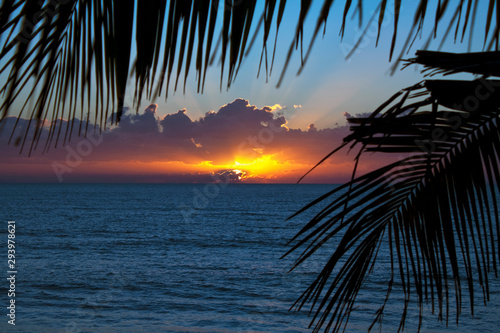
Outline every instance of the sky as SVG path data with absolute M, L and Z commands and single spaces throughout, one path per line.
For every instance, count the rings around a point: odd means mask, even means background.
M 389 51 L 393 30 L 394 17 L 391 10 L 387 12 L 380 40 L 376 48 L 376 25 L 371 26 L 366 37 L 352 56 L 345 59 L 361 34 L 356 20 L 348 23 L 343 40 L 339 36 L 344 2 L 335 2 L 326 26 L 325 35 L 318 38 L 302 73 L 296 76 L 300 63 L 300 51 L 294 53 L 282 85 L 276 88 L 295 29 L 299 8 L 292 3 L 287 6 L 277 42 L 277 53 L 272 75 L 268 79 L 262 69 L 257 78 L 261 48 L 257 41 L 229 90 L 220 89 L 220 68 L 217 64 L 209 68 L 203 94 L 198 94 L 195 70 L 191 68 L 185 91 L 169 92 L 167 99 L 146 100 L 140 105 L 138 115 L 133 109 L 133 91 L 131 82 L 124 104 L 130 108 L 119 125 L 109 128 L 100 135 L 94 134 L 92 125 L 87 136 L 75 136 L 55 146 L 54 139 L 47 152 L 44 139 L 52 136 L 47 123 L 37 146 L 26 143 L 23 149 L 13 144 L 29 123 L 26 119 L 18 119 L 14 113 L 4 121 L 0 137 L 0 182 L 210 182 L 228 179 L 234 182 L 261 183 L 294 183 L 328 153 L 339 145 L 344 137 L 349 134 L 345 114 L 363 114 L 374 110 L 397 91 L 425 79 L 416 66 L 390 73 Z M 355 154 L 343 151 L 330 159 L 303 180 L 307 183 L 340 183 L 350 178 Z M 402 7 L 399 28 L 400 37 L 396 46 L 396 56 L 401 48 L 412 20 L 417 1 L 405 1 Z M 305 27 L 305 48 L 313 29 L 322 1 L 315 0 Z M 417 39 L 406 58 L 411 58 L 424 43 L 432 28 L 433 17 L 429 16 L 421 39 Z M 383 156 L 371 156 L 360 165 L 359 172 L 365 172 L 383 164 L 387 159 Z M 452 39 L 444 44 L 442 50 L 454 52 L 467 52 L 467 43 L 453 43 Z M 64 137 L 67 119 L 60 119 L 54 131 Z M 10 145 L 6 144 L 17 121 L 18 126 Z M 474 41 L 472 51 L 481 51 L 482 43 Z M 375 9 L 366 7 L 365 24 Z M 430 44 L 429 49 L 437 49 L 440 43 L 439 39 Z M 275 27 L 272 27 L 269 48 L 273 46 Z M 76 120 L 74 132 L 78 133 L 80 123 Z M 444 24 L 438 31 L 438 36 L 444 33 Z

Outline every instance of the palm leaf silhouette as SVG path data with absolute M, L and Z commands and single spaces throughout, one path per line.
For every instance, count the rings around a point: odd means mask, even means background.
M 381 246 L 388 246 L 390 253 L 390 268 L 387 287 L 387 297 L 381 303 L 372 326 L 383 317 L 385 305 L 395 283 L 399 284 L 404 294 L 401 316 L 400 329 L 404 327 L 410 301 L 417 299 L 421 329 L 423 304 L 428 301 L 437 306 L 438 318 L 448 320 L 450 302 L 456 302 L 456 323 L 460 313 L 464 289 L 468 293 L 473 315 L 478 282 L 485 301 L 489 298 L 489 274 L 493 271 L 496 276 L 500 257 L 498 202 L 498 187 L 500 180 L 500 135 L 499 130 L 500 82 L 483 78 L 474 81 L 428 80 L 399 92 L 366 118 L 350 118 L 352 133 L 344 139 L 344 145 L 361 146 L 355 159 L 357 163 L 367 152 L 388 153 L 397 158 L 387 165 L 357 178 L 354 171 L 352 180 L 317 199 L 291 217 L 322 203 L 320 210 L 291 241 L 291 248 L 286 255 L 302 249 L 293 267 L 297 267 L 331 239 L 336 239 L 335 250 L 318 276 L 296 303 L 298 310 L 311 301 L 311 310 L 316 313 L 311 324 L 315 323 L 315 332 L 323 327 L 327 330 L 339 331 L 345 326 L 364 282 L 373 270 Z M 486 53 L 480 56 L 476 65 L 463 61 L 464 55 L 433 53 L 424 57 L 426 64 L 438 62 L 445 57 L 455 61 L 456 67 L 450 66 L 451 61 L 442 66 L 453 73 L 463 68 L 479 68 L 482 59 L 498 55 Z M 421 62 L 418 57 L 411 62 Z
M 499 164 L 498 103 L 497 82 L 483 80 L 471 82 L 426 81 L 397 94 L 366 119 L 351 119 L 353 131 L 343 145 L 362 145 L 357 160 L 366 152 L 380 152 L 400 155 L 401 159 L 361 177 L 357 177 L 308 205 L 304 210 L 321 203 L 334 195 L 340 196 L 326 205 L 301 231 L 293 241 L 292 251 L 304 248 L 295 265 L 308 258 L 326 241 L 338 235 L 343 236 L 337 248 L 319 276 L 296 303 L 299 308 L 311 300 L 316 311 L 316 331 L 323 326 L 337 330 L 346 324 L 363 281 L 373 269 L 380 245 L 386 240 L 391 244 L 391 278 L 388 285 L 388 297 L 397 278 L 400 282 L 406 299 L 401 322 L 403 328 L 412 291 L 416 293 L 419 306 L 429 297 L 437 303 L 439 314 L 448 318 L 447 306 L 453 293 L 459 309 L 462 301 L 462 281 L 466 282 L 471 304 L 475 303 L 473 277 L 477 277 L 485 297 L 488 293 L 488 271 L 497 269 L 499 229 L 497 202 L 497 184 L 500 177 Z M 168 1 L 100 0 L 2 0 L 0 7 L 1 64 L 0 74 L 7 78 L 1 88 L 0 125 L 15 105 L 17 114 L 31 119 L 24 136 L 13 141 L 29 144 L 30 152 L 38 147 L 41 124 L 50 121 L 49 135 L 43 150 L 71 139 L 75 118 L 83 119 L 77 134 L 85 134 L 91 121 L 104 130 L 110 115 L 113 123 L 119 121 L 127 94 L 127 80 L 132 77 L 134 84 L 133 99 L 137 107 L 144 96 L 149 99 L 164 96 L 184 78 L 184 87 L 193 61 L 196 69 L 199 90 L 203 90 L 207 69 L 220 52 L 221 89 L 225 77 L 227 89 L 234 80 L 245 54 L 249 52 L 259 28 L 263 26 L 262 57 L 267 69 L 272 69 L 276 47 L 268 54 L 267 47 L 271 24 L 276 19 L 277 35 L 287 1 L 266 0 L 262 9 L 257 1 L 225 0 L 172 0 Z M 472 41 L 476 22 L 484 22 L 484 45 L 487 50 L 498 49 L 500 22 L 498 1 L 490 0 L 486 12 L 478 11 L 479 0 L 433 2 L 419 0 L 412 24 L 395 63 L 407 52 L 429 18 L 428 9 L 434 10 L 432 39 L 437 36 L 437 26 L 446 25 L 444 40 L 451 34 L 455 39 Z M 462 71 L 485 75 L 498 75 L 497 54 L 462 56 L 420 53 L 414 61 L 446 74 Z M 302 0 L 295 31 L 283 64 L 279 85 L 295 51 L 301 49 L 300 71 L 305 65 L 317 36 L 329 17 L 333 0 L 324 0 L 313 34 L 303 52 L 304 24 L 311 7 L 311 0 Z M 396 0 L 390 12 L 388 0 L 380 0 L 374 16 L 380 31 L 384 18 L 392 11 L 394 26 L 390 54 L 391 60 L 396 52 L 400 9 L 408 1 Z M 345 0 L 343 8 L 341 36 L 345 31 L 350 13 L 357 13 L 361 24 L 366 1 Z M 472 112 L 463 96 L 477 97 L 477 87 L 481 87 L 481 95 Z M 461 91 L 458 100 L 447 92 L 450 86 Z M 31 141 L 27 137 L 31 126 L 37 126 Z M 69 119 L 66 128 L 57 124 L 63 118 Z M 375 320 L 383 315 L 383 302 Z M 444 14 L 452 12 L 451 20 Z M 342 266 L 341 259 L 348 257 Z
M 2 43 L 0 75 L 5 75 L 6 79 L 0 90 L 4 97 L 0 105 L 0 125 L 15 104 L 17 114 L 31 119 L 30 126 L 39 126 L 47 120 L 51 123 L 49 136 L 44 149 L 62 140 L 64 145 L 71 137 L 75 118 L 86 119 L 85 125 L 78 127 L 78 135 L 85 134 L 90 121 L 96 124 L 96 128 L 105 129 L 109 116 L 112 123 L 119 122 L 127 96 L 133 96 L 133 103 L 138 107 L 144 96 L 150 100 L 168 93 L 171 88 L 177 89 L 182 78 L 184 87 L 193 62 L 195 66 L 199 92 L 203 90 L 208 67 L 220 51 L 221 90 L 225 76 L 228 89 L 236 77 L 244 56 L 248 54 L 259 31 L 263 27 L 261 63 L 265 63 L 266 75 L 271 71 L 275 57 L 276 39 L 272 55 L 267 46 L 272 23 L 276 22 L 276 37 L 288 0 L 267 0 L 263 2 L 252 0 L 172 0 L 168 1 L 100 0 L 2 0 L 0 7 L 0 33 Z M 454 38 L 472 40 L 473 28 L 478 17 L 484 23 L 484 45 L 490 50 L 498 44 L 499 18 L 495 0 L 490 0 L 487 12 L 477 10 L 479 0 L 461 1 L 457 2 L 441 1 L 437 5 L 426 0 L 419 0 L 412 25 L 398 59 L 409 50 L 414 39 L 421 34 L 425 19 L 429 20 L 428 7 L 436 13 L 431 21 L 436 27 L 444 24 L 448 31 L 455 30 Z M 301 55 L 300 72 L 304 66 L 321 28 L 325 26 L 334 0 L 324 0 L 305 54 L 303 50 L 304 25 L 311 8 L 311 0 L 301 0 L 296 28 L 285 59 L 278 85 L 282 82 L 293 53 L 300 45 Z M 380 0 L 373 17 L 378 23 L 378 40 L 384 18 L 393 14 L 394 26 L 390 56 L 394 55 L 398 32 L 400 9 L 407 1 L 397 0 L 392 6 L 385 0 Z M 350 13 L 356 13 L 361 25 L 367 1 L 349 1 L 344 2 L 340 35 L 344 34 Z M 39 134 L 37 130 L 30 146 L 30 152 L 37 147 Z M 127 82 L 130 77 L 135 82 L 133 92 L 127 94 Z M 60 118 L 70 119 L 65 129 L 56 125 Z M 24 138 L 17 138 L 14 142 L 27 142 L 28 127 Z M 445 17 L 448 12 L 453 13 L 452 20 Z M 135 49 L 132 42 L 135 38 Z

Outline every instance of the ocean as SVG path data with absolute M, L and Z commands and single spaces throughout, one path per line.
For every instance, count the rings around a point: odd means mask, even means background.
M 307 307 L 298 312 L 288 310 L 317 275 L 332 249 L 326 248 L 293 272 L 288 272 L 296 255 L 279 259 L 287 250 L 287 242 L 306 222 L 309 215 L 286 221 L 287 216 L 336 185 L 177 184 L 0 184 L 1 248 L 4 283 L 0 292 L 0 332 L 311 332 Z M 447 327 L 427 310 L 421 332 L 497 332 L 500 326 L 500 279 L 491 279 L 490 303 L 484 306 L 481 299 L 477 299 L 474 318 L 465 305 L 457 328 L 453 318 Z M 366 280 L 365 293 L 360 298 L 359 308 L 352 315 L 346 332 L 366 332 L 373 319 L 374 311 L 385 296 L 386 271 L 380 270 Z M 402 301 L 393 293 L 382 327 L 375 326 L 374 331 L 397 332 Z M 15 221 L 15 273 L 8 273 L 8 239 L 12 232 L 7 221 Z M 417 327 L 417 314 L 410 313 L 405 332 L 415 332 Z M 15 298 L 15 325 L 8 324 L 11 300 Z M 15 275 L 15 297 L 8 297 L 11 279 L 10 275 Z

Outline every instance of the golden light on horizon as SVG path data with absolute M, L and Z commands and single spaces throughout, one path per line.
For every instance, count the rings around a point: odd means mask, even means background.
M 276 167 L 276 166 L 280 164 L 275 158 L 274 160 L 274 155 L 264 155 L 261 157 L 259 157 L 249 162 L 241 162 L 237 160 L 234 161 L 234 169 L 243 169 L 248 172 L 252 175 L 255 174 L 259 174 L 259 175 L 272 173 Z
M 237 174 L 238 180 L 242 180 L 242 179 L 246 178 L 246 174 L 247 174 L 246 172 L 238 169 L 233 169 L 232 171 L 236 176 Z
M 236 176 L 237 174 L 239 180 L 253 179 L 272 179 L 282 173 L 285 165 L 289 165 L 289 162 L 282 162 L 276 159 L 275 155 L 264 155 L 249 161 L 244 157 L 237 157 L 232 163 L 222 164 L 214 164 L 213 161 L 202 161 L 196 166 L 207 171 L 216 172 L 223 170 L 231 170 Z
M 313 164 L 295 160 L 282 152 L 274 154 L 260 155 L 253 159 L 243 155 L 234 155 L 232 160 L 201 160 L 189 162 L 183 161 L 147 161 L 132 160 L 124 162 L 110 161 L 83 161 L 79 170 L 85 170 L 85 175 L 96 175 L 102 173 L 112 176 L 130 175 L 134 177 L 144 177 L 155 176 L 160 182 L 162 175 L 169 177 L 177 175 L 182 179 L 196 182 L 196 178 L 204 181 L 209 181 L 216 175 L 231 175 L 231 180 L 252 183 L 295 182 L 311 168 Z M 347 176 L 346 169 L 352 166 L 352 162 L 342 162 L 317 168 L 310 177 L 327 177 L 333 174 Z M 49 164 L 47 173 L 52 170 Z

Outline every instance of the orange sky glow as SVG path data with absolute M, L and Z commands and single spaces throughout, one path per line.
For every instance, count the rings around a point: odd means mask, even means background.
M 193 121 L 185 109 L 159 117 L 157 104 L 153 104 L 140 113 L 130 112 L 126 113 L 119 125 L 108 129 L 99 135 L 90 128 L 87 137 L 73 134 L 70 141 L 65 135 L 70 124 L 61 118 L 55 127 L 44 126 L 38 145 L 31 146 L 32 128 L 24 145 L 7 144 L 15 122 L 19 122 L 14 133 L 12 142 L 21 142 L 29 121 L 12 117 L 7 118 L 6 125 L 0 136 L 0 152 L 4 157 L 0 163 L 1 182 L 120 182 L 203 183 L 224 181 L 235 183 L 294 183 L 327 154 L 339 145 L 349 131 L 347 125 L 318 130 L 313 123 L 305 130 L 289 128 L 287 124 L 287 107 L 277 104 L 260 108 L 243 99 L 237 99 L 214 111 L 209 111 L 202 117 Z M 340 183 L 350 178 L 354 155 L 341 152 L 324 163 L 304 179 L 304 183 Z M 360 172 L 367 171 L 380 163 L 381 159 L 370 158 L 369 164 L 360 164 Z M 54 148 L 56 135 L 60 135 L 58 147 Z M 79 123 L 75 122 L 73 129 L 78 134 Z

